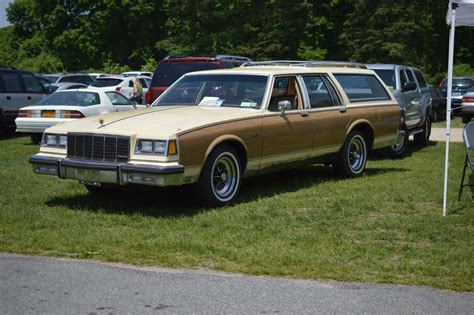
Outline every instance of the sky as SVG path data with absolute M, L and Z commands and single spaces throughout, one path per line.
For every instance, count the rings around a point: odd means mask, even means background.
M 9 23 L 6 19 L 6 8 L 7 8 L 9 3 L 13 1 L 11 0 L 0 0 L 0 27 L 4 27 L 8 25 L 9 25 Z

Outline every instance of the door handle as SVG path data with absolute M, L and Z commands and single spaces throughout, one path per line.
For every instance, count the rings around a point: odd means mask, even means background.
M 344 106 L 339 106 L 339 108 L 338 108 L 341 113 L 342 113 L 346 112 L 346 107 Z
M 30 100 L 31 100 L 31 96 L 27 96 L 27 99 Z
M 299 114 L 303 117 L 308 117 L 309 113 L 306 111 L 304 111 Z
M 6 97 L 7 100 L 11 100 L 11 97 L 9 96 Z

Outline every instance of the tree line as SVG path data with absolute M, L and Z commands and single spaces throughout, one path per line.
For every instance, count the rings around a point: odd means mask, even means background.
M 254 60 L 283 59 L 348 60 L 366 63 L 398 63 L 419 66 L 434 83 L 446 74 L 449 30 L 445 22 L 448 1 L 432 0 L 381 0 L 377 2 L 366 0 L 325 0 L 319 1 L 277 0 L 182 0 L 14 0 L 7 9 L 7 18 L 11 25 L 0 29 L 0 65 L 16 67 L 36 72 L 77 71 L 92 71 L 117 72 L 129 69 L 153 70 L 158 61 L 168 55 L 195 55 L 226 54 L 247 56 Z M 465 75 L 474 74 L 474 28 L 459 27 L 456 36 L 456 73 Z

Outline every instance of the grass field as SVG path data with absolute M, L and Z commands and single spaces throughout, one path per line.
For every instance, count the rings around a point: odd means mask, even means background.
M 412 145 L 406 157 L 400 160 L 383 159 L 373 155 L 368 163 L 366 175 L 356 179 L 340 180 L 333 178 L 329 167 L 310 166 L 244 180 L 238 204 L 224 208 L 212 209 L 196 206 L 183 189 L 169 189 L 146 193 L 117 194 L 99 197 L 89 194 L 78 182 L 33 174 L 27 159 L 38 150 L 26 137 L 0 140 L 0 251 L 33 255 L 84 258 L 141 265 L 209 269 L 258 275 L 282 276 L 292 278 L 424 285 L 463 291 L 474 291 L 474 207 L 472 193 L 467 187 L 459 203 L 457 195 L 464 156 L 462 144 L 452 144 L 449 190 L 449 214 L 444 219 L 441 214 L 444 155 L 444 145 L 435 143 L 423 148 Z

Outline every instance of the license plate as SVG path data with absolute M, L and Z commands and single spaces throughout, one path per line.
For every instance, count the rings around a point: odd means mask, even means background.
M 42 117 L 45 118 L 55 118 L 56 116 L 56 112 L 53 110 L 43 110 L 42 113 Z

